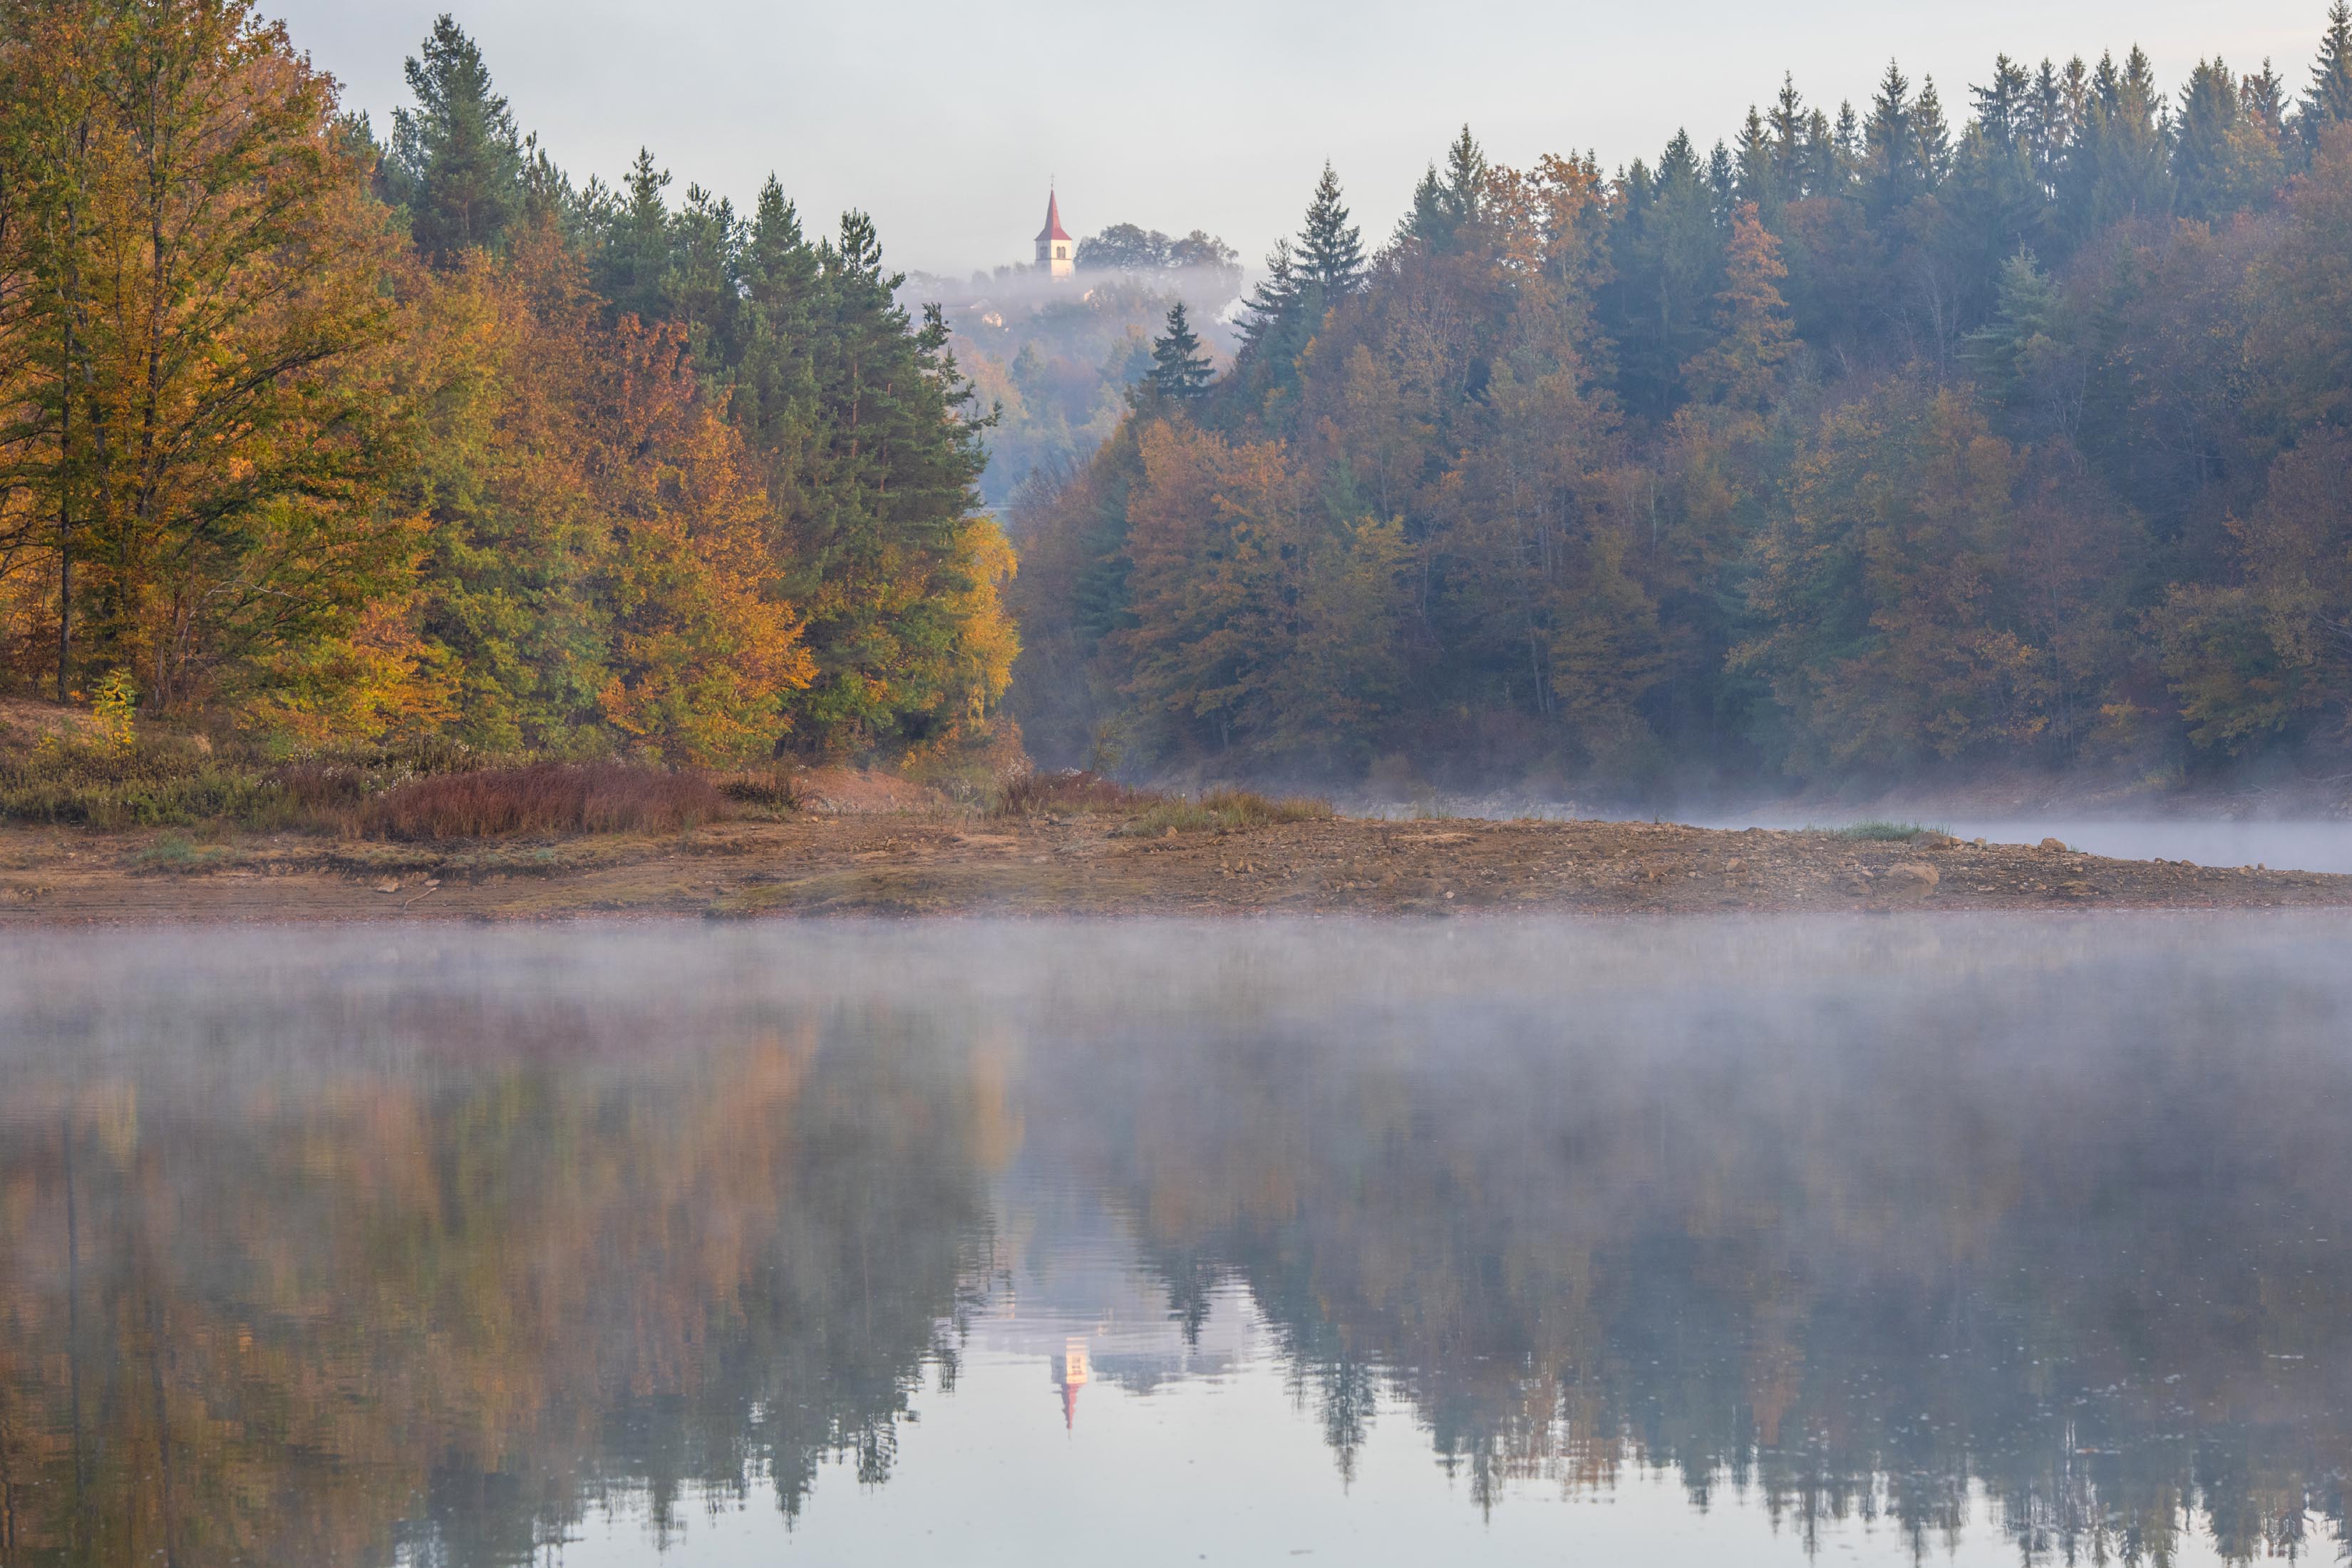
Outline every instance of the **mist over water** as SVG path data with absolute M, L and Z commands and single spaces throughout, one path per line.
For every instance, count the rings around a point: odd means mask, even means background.
M 16 1563 L 336 1563 L 954 1562 L 1450 1561 L 2231 1561 L 2342 1550 L 2347 1418 L 2352 992 L 2343 918 L 2236 915 L 1571 922 L 824 925 L 82 933 L 16 939 L 0 952 L 0 1469 Z

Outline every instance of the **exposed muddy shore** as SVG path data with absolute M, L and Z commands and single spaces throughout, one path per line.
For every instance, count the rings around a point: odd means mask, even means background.
M 1854 840 L 1816 831 L 1718 831 L 1667 825 L 1581 822 L 1382 821 L 1347 817 L 1146 837 L 1096 816 L 1000 820 L 937 810 L 726 823 L 664 836 L 591 836 L 544 843 L 414 846 L 282 835 L 192 840 L 167 835 L 17 827 L 0 830 L 0 926 L 36 923 L 485 919 L 504 921 L 604 916 L 1421 914 L 1500 911 L 1605 914 L 1891 909 L 2352 907 L 2352 877 L 2105 858 L 2052 846 L 1979 844 L 1931 836 L 1903 841 Z

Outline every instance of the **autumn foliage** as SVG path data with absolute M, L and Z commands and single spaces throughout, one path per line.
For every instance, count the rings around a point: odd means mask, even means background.
M 673 213 L 645 161 L 626 191 L 572 183 L 519 137 L 470 41 L 445 17 L 409 71 L 420 107 L 402 113 L 390 151 L 337 108 L 334 85 L 244 0 L 32 0 L 0 17 L 0 683 L 82 702 L 102 684 L 136 692 L 142 710 L 275 748 L 460 742 L 488 753 L 716 763 L 795 751 L 871 753 L 953 747 L 989 735 L 1016 646 L 998 596 L 1012 556 L 975 506 L 981 452 L 945 338 L 898 311 L 869 224 L 850 214 L 842 245 L 808 242 L 772 185 L 755 230 L 697 193 Z
M 1509 775 L 1632 788 L 1662 779 L 1887 778 L 1934 770 L 2099 764 L 2157 778 L 2231 760 L 2352 753 L 2352 12 L 2332 10 L 2308 91 L 2208 60 L 2172 107 L 2140 54 L 2036 70 L 2003 58 L 1958 127 L 1934 89 L 1890 69 L 1866 111 L 1811 110 L 1792 85 L 1710 155 L 1679 134 L 1659 160 L 1604 175 L 1589 158 L 1494 166 L 1465 130 L 1384 249 L 1364 260 L 1328 171 L 1299 237 L 1271 258 L 1234 370 L 1198 399 L 1148 395 L 1089 467 L 1018 508 L 1024 652 L 1013 700 L 1041 762 L 1078 765 L 1114 745 L 1132 764 L 1225 775 L 1413 778 L 1465 784 Z

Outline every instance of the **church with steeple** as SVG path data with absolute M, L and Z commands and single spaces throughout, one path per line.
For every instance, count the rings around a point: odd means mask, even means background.
M 1058 216 L 1057 195 L 1049 190 L 1049 202 L 1044 227 L 1035 240 L 1036 268 L 1056 279 L 1070 277 L 1074 270 L 1075 241 L 1064 229 Z

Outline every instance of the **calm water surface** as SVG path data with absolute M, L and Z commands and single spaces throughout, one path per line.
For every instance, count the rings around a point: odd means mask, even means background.
M 2206 1562 L 2341 1556 L 2352 1429 L 2352 920 L 2113 916 L 1613 923 L 900 925 L 69 933 L 0 943 L 0 1563 L 17 1564 L 992 1563 Z

